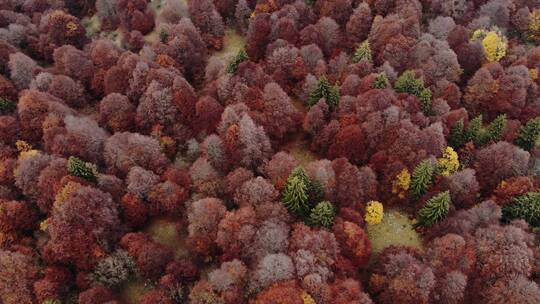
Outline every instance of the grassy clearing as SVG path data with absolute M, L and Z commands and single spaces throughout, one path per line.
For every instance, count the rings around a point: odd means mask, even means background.
M 376 225 L 368 225 L 367 230 L 369 238 L 372 244 L 372 258 L 376 256 L 388 246 L 393 245 L 408 246 L 422 250 L 423 247 L 421 239 L 417 232 L 413 229 L 412 222 L 406 215 L 396 210 L 391 210 L 384 213 L 384 217 L 381 223 Z

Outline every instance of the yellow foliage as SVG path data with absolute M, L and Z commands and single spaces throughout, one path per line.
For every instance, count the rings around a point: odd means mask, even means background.
M 366 222 L 370 225 L 372 225 L 379 224 L 382 220 L 384 216 L 384 211 L 383 204 L 377 201 L 370 201 L 367 203 L 365 216 L 364 218 Z
M 530 14 L 530 21 L 528 29 L 528 38 L 535 41 L 539 41 L 540 39 L 540 9 L 534 9 Z
M 18 151 L 21 152 L 28 151 L 32 149 L 32 146 L 25 141 L 21 140 L 17 140 L 15 144 Z
M 452 147 L 447 147 L 444 153 L 443 152 L 443 157 L 438 159 L 438 165 L 439 171 L 442 176 L 449 176 L 458 170 L 459 168 L 460 163 L 459 162 L 458 155 L 454 150 Z
M 32 157 L 38 154 L 39 154 L 39 150 L 33 149 L 32 150 L 32 146 L 25 141 L 21 140 L 17 140 L 15 144 L 16 147 L 19 152 L 19 160 L 20 160 Z
M 508 47 L 506 38 L 499 30 L 495 29 L 488 31 L 480 29 L 474 32 L 471 41 L 481 40 L 482 45 L 484 49 L 486 58 L 489 62 L 498 61 L 502 59 L 506 55 L 507 47 Z
M 56 194 L 55 199 L 54 205 L 57 209 L 59 207 L 69 198 L 70 194 L 78 190 L 81 186 L 81 184 L 74 182 L 70 181 Z
M 46 231 L 48 228 L 50 222 L 50 218 L 48 218 L 40 222 L 40 230 L 42 231 Z
M 411 180 L 411 176 L 407 168 L 405 168 L 397 175 L 393 183 L 392 188 L 392 193 L 397 194 L 400 198 L 404 198 L 408 189 L 409 189 Z
M 305 291 L 304 291 L 301 296 L 303 301 L 303 304 L 316 304 L 315 300 Z
M 529 69 L 529 76 L 531 80 L 535 81 L 537 80 L 539 75 L 539 71 L 538 68 L 533 68 L 535 69 Z

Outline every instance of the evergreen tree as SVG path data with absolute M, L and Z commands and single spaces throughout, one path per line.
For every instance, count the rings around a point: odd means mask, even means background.
M 411 179 L 410 191 L 414 198 L 417 198 L 424 194 L 428 189 L 433 181 L 434 175 L 434 166 L 430 160 L 423 160 L 414 170 Z
M 323 200 L 325 195 L 323 186 L 322 185 L 318 180 L 312 180 L 308 178 L 307 180 L 308 188 L 308 195 L 310 204 L 313 206 Z
M 540 117 L 538 117 L 528 121 L 525 126 L 520 129 L 518 136 L 514 143 L 523 149 L 528 151 L 532 149 L 535 145 L 540 135 Z
M 495 142 L 500 140 L 506 127 L 506 115 L 502 114 L 504 115 L 500 115 L 490 123 L 487 127 L 483 127 L 482 122 L 482 116 L 480 115 L 471 121 L 467 130 L 466 135 L 468 141 L 472 141 L 476 147 L 481 147 L 491 142 Z
M 373 84 L 373 88 L 378 89 L 385 89 L 387 86 L 388 88 L 389 83 L 388 79 L 385 73 L 383 72 L 378 75 Z
M 506 116 L 507 115 L 503 114 L 498 116 L 489 124 L 487 128 L 485 128 L 484 136 L 477 139 L 477 142 L 474 143 L 479 145 L 477 146 L 482 146 L 490 142 L 495 142 L 499 141 L 502 137 L 504 130 L 506 127 Z
M 357 48 L 353 56 L 353 63 L 357 63 L 364 59 L 369 60 L 367 61 L 372 62 L 372 54 L 369 42 L 370 41 L 366 40 L 360 44 Z
M 506 221 L 510 221 L 516 219 L 522 219 L 528 222 L 532 226 L 536 227 L 540 226 L 540 192 L 529 192 L 521 196 L 513 198 L 512 202 L 504 206 L 502 210 L 503 217 Z
M 307 186 L 305 182 L 301 177 L 297 176 L 289 176 L 283 194 L 283 203 L 289 212 L 299 217 L 304 218 L 309 212 L 309 201 L 308 190 Z
M 167 43 L 169 35 L 166 31 L 162 29 L 159 33 L 159 38 L 161 43 Z
M 292 213 L 300 217 L 304 217 L 307 216 L 310 208 L 309 203 L 310 202 L 309 193 L 310 182 L 308 177 L 303 167 L 298 165 L 291 173 L 288 178 L 283 195 L 283 201 L 288 210 Z
M 506 114 L 502 114 L 502 115 L 497 116 L 497 118 L 493 120 L 490 124 L 487 129 L 487 133 L 489 136 L 489 140 L 492 141 L 499 141 L 502 137 L 507 123 Z
M 339 89 L 336 85 L 331 85 L 325 77 L 321 77 L 318 82 L 317 86 L 310 94 L 308 101 L 308 106 L 310 107 L 316 104 L 320 99 L 325 98 L 327 105 L 332 109 L 338 106 L 340 97 Z
M 444 192 L 440 193 L 428 200 L 423 207 L 419 210 L 417 219 L 418 221 L 417 225 L 421 225 L 427 227 L 431 227 L 436 223 L 444 218 L 448 214 L 450 206 L 451 200 L 449 190 Z
M 479 115 L 470 121 L 464 133 L 464 137 L 466 143 L 470 141 L 474 142 L 475 139 L 482 128 L 482 115 Z
M 68 173 L 73 176 L 79 177 L 93 182 L 96 181 L 97 169 L 93 164 L 85 162 L 79 158 L 71 156 L 69 157 L 67 166 L 68 168 Z
M 17 105 L 16 103 L 9 100 L 10 99 L 0 97 L 0 113 L 3 114 L 11 113 L 15 111 L 17 107 Z
M 311 211 L 308 220 L 308 224 L 316 226 L 321 226 L 326 228 L 330 228 L 333 226 L 336 213 L 335 207 L 331 203 L 327 201 L 322 201 L 315 206 Z
M 232 58 L 228 65 L 226 69 L 226 72 L 232 74 L 236 73 L 237 70 L 239 65 L 243 62 L 249 59 L 248 55 L 244 49 L 241 49 L 234 58 Z
M 288 178 L 283 195 L 283 202 L 290 212 L 302 218 L 309 216 L 309 212 L 311 208 L 324 199 L 324 190 L 320 182 L 312 180 L 306 174 L 305 169 L 301 166 L 297 166 L 291 173 Z
M 423 112 L 427 115 L 431 115 L 431 100 L 432 94 L 430 89 L 425 88 L 423 79 L 419 78 L 416 78 L 414 71 L 410 70 L 407 70 L 397 79 L 394 85 L 396 92 L 401 93 L 408 93 L 416 96 L 419 98 Z
M 463 119 L 461 119 L 455 123 L 451 128 L 448 140 L 448 145 L 455 149 L 456 150 L 463 146 L 465 143 L 464 129 L 464 124 Z

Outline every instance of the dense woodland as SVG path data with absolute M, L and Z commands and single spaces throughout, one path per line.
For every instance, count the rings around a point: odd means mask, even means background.
M 193 304 L 540 304 L 540 1 L 532 0 L 143 0 L 0 0 L 0 304 L 188 303 Z

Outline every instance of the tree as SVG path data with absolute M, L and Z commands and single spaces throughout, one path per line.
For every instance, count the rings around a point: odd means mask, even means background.
M 454 150 L 452 147 L 447 147 L 444 152 L 442 158 L 437 159 L 438 165 L 437 172 L 442 176 L 449 176 L 454 173 L 458 170 L 460 165 L 458 157 L 458 155 Z
M 118 286 L 128 280 L 135 270 L 135 263 L 125 250 L 117 250 L 117 251 L 98 262 L 92 272 L 91 276 L 94 281 L 108 288 L 113 288 Z
M 0 250 L 0 300 L 4 303 L 30 303 L 34 302 L 34 297 L 32 291 L 32 285 L 34 280 L 38 277 L 39 269 L 31 257 L 20 252 L 12 251 Z
M 376 78 L 373 84 L 373 88 L 376 89 L 383 89 L 387 88 L 390 84 L 385 72 L 381 72 Z
M 424 87 L 424 81 L 420 78 L 416 78 L 414 71 L 410 70 L 407 70 L 397 79 L 394 85 L 396 92 L 401 93 L 408 93 L 417 96 L 419 99 L 421 104 L 422 110 L 427 116 L 431 111 L 431 100 L 432 94 L 430 89 Z
M 509 178 L 525 175 L 528 169 L 530 154 L 520 148 L 505 141 L 501 141 L 487 146 L 476 152 L 474 168 L 476 171 L 478 180 L 484 191 L 489 191 L 496 187 L 502 181 Z
M 369 201 L 366 206 L 366 211 L 365 216 L 364 218 L 366 223 L 370 225 L 374 225 L 379 224 L 382 220 L 384 216 L 384 213 L 383 204 L 377 201 Z
M 528 121 L 520 130 L 518 136 L 514 143 L 523 149 L 528 151 L 535 147 L 538 139 L 540 135 L 540 117 L 538 117 Z
M 14 112 L 17 108 L 17 104 L 14 102 L 6 98 L 0 97 L 0 114 L 8 114 Z
M 451 202 L 450 194 L 448 190 L 444 192 L 440 193 L 428 200 L 424 205 L 418 212 L 418 224 L 427 227 L 431 227 L 437 222 L 444 218 L 448 214 Z
M 135 123 L 135 115 L 136 109 L 126 96 L 116 93 L 111 93 L 104 97 L 99 104 L 99 116 L 100 114 L 99 122 L 103 127 L 115 132 L 129 131 Z
M 480 40 L 482 45 L 484 49 L 486 59 L 490 62 L 496 61 L 500 61 L 505 55 L 508 47 L 508 43 L 506 38 L 498 29 L 494 28 L 494 30 L 488 31 L 481 29 L 474 31 L 471 40 L 474 41 Z
M 370 41 L 366 40 L 363 42 L 357 47 L 353 56 L 353 63 L 357 63 L 364 59 L 370 62 L 374 61 L 373 60 L 369 42 Z
M 466 129 L 464 127 L 462 120 L 458 121 L 452 128 L 449 143 L 452 143 L 454 148 L 459 148 L 467 142 L 472 141 L 476 147 L 480 147 L 492 142 L 498 142 L 502 137 L 507 123 L 506 114 L 498 115 L 488 126 L 483 127 L 483 118 L 481 114 L 470 121 Z
M 502 208 L 503 218 L 508 221 L 515 219 L 523 219 L 531 225 L 536 227 L 540 226 L 540 192 L 529 192 L 525 194 L 514 198 L 513 198 L 511 202 L 507 204 Z
M 311 225 L 320 226 L 327 228 L 331 228 L 333 226 L 336 213 L 335 207 L 330 202 L 326 201 L 322 201 L 315 206 L 310 212 L 309 216 L 308 221 Z
M 435 168 L 434 167 L 431 160 L 428 159 L 423 161 L 415 168 L 411 177 L 411 182 L 410 187 L 411 193 L 413 197 L 417 198 L 424 194 L 428 189 L 433 181 Z
M 305 181 L 300 176 L 294 175 L 294 171 L 289 177 L 285 186 L 282 199 L 283 203 L 288 210 L 293 214 L 297 216 L 302 218 L 306 217 L 309 211 L 309 204 L 308 187 Z
M 94 182 L 96 181 L 96 177 L 98 173 L 96 166 L 90 163 L 82 161 L 82 160 L 76 157 L 69 157 L 67 165 L 68 173 L 73 176 L 80 177 L 89 181 Z
M 309 216 L 311 207 L 322 200 L 324 197 L 324 191 L 322 185 L 318 181 L 310 179 L 307 175 L 304 168 L 301 166 L 296 167 L 288 177 L 282 196 L 283 196 L 282 200 L 284 205 L 290 212 L 303 219 L 307 219 Z
M 159 143 L 156 139 L 136 133 L 124 132 L 120 133 L 116 133 L 107 139 L 104 146 L 104 158 L 106 163 L 110 168 L 126 175 L 130 168 L 134 166 L 139 166 L 157 172 L 162 171 L 168 162 L 166 156 L 162 153 L 162 149 Z
M 332 109 L 336 108 L 339 104 L 340 94 L 339 89 L 336 85 L 332 86 L 323 75 L 318 81 L 316 88 L 310 93 L 308 101 L 308 106 L 310 107 L 318 103 L 320 99 L 324 98 L 329 107 Z
M 461 147 L 465 144 L 465 138 L 464 133 L 465 129 L 463 119 L 460 119 L 452 125 L 448 139 L 448 145 L 455 149 L 459 149 Z
M 200 31 L 203 39 L 207 45 L 217 50 L 221 49 L 223 45 L 224 27 L 222 17 L 217 11 L 213 1 L 209 0 L 197 1 L 189 2 L 189 8 L 190 18 L 194 24 Z

